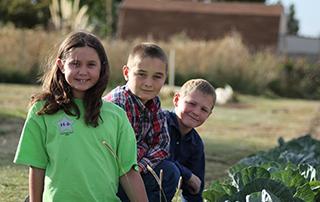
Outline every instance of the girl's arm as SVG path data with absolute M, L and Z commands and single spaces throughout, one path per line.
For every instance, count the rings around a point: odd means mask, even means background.
M 30 202 L 41 202 L 44 188 L 44 182 L 45 170 L 43 169 L 38 168 L 30 166 L 29 169 L 29 192 Z
M 120 177 L 120 182 L 130 201 L 135 202 L 147 202 L 148 200 L 145 188 L 143 181 L 139 172 L 134 170 L 132 167 L 127 173 Z

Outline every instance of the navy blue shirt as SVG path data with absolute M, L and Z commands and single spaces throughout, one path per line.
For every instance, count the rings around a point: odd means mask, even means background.
M 195 195 L 192 194 L 188 191 L 187 184 L 183 183 L 182 186 L 183 194 L 184 198 L 188 201 L 203 201 L 202 197 L 202 193 L 204 186 L 205 159 L 204 150 L 204 146 L 202 140 L 196 130 L 192 129 L 189 133 L 182 137 L 179 129 L 179 126 L 176 114 L 174 112 L 164 111 L 167 118 L 168 125 L 170 137 L 170 159 L 176 164 L 180 171 L 184 182 L 188 181 L 193 173 L 195 175 L 201 180 L 201 188 L 199 193 Z

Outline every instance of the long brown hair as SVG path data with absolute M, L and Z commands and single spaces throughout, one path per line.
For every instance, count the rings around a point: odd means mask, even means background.
M 94 127 L 98 126 L 98 123 L 100 115 L 100 109 L 102 105 L 102 101 L 101 97 L 105 90 L 106 89 L 109 77 L 109 66 L 107 56 L 104 47 L 98 38 L 94 35 L 90 33 L 82 31 L 78 31 L 70 34 L 61 44 L 55 57 L 51 57 L 51 62 L 48 63 L 48 68 L 41 79 L 43 84 L 43 92 L 33 96 L 30 103 L 33 104 L 41 99 L 45 101 L 44 107 L 37 112 L 38 115 L 49 114 L 53 114 L 62 109 L 66 114 L 80 117 L 80 112 L 78 107 L 74 102 L 70 85 L 66 81 L 64 75 L 58 67 L 55 60 L 59 59 L 64 60 L 74 48 L 83 47 L 87 46 L 95 49 L 99 57 L 101 64 L 100 76 L 96 84 L 85 92 L 84 98 L 83 98 L 85 110 L 85 123 Z

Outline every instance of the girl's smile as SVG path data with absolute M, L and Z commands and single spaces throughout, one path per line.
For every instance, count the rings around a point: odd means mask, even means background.
M 57 64 L 62 72 L 64 73 L 67 83 L 71 86 L 72 90 L 73 96 L 77 98 L 83 98 L 85 92 L 96 84 L 99 79 L 100 75 L 101 63 L 98 55 L 95 49 L 90 47 L 86 46 L 85 47 L 81 47 L 73 49 L 70 53 L 65 60 L 58 59 Z

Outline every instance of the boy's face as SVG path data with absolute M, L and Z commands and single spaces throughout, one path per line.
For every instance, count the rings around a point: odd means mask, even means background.
M 214 101 L 212 96 L 205 94 L 200 91 L 196 90 L 195 90 L 190 93 L 184 97 L 178 93 L 177 92 L 174 96 L 173 101 L 175 108 L 175 112 L 178 117 L 178 120 L 180 125 L 178 126 L 183 127 L 183 131 L 188 131 L 199 126 L 203 124 L 212 112 L 213 106 Z
M 127 84 L 132 93 L 139 97 L 145 105 L 148 100 L 152 99 L 158 95 L 161 89 L 165 82 L 166 78 L 166 66 L 164 62 L 157 58 L 146 57 L 142 59 L 138 57 L 134 57 L 128 64 L 123 67 L 123 74 L 127 82 Z

